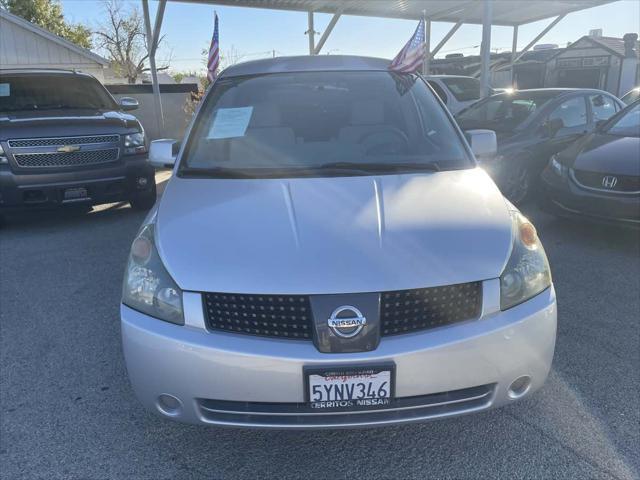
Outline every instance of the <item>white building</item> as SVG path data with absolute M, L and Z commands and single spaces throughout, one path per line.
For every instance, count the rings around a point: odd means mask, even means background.
M 104 83 L 106 71 L 109 64 L 108 60 L 88 50 L 78 46 L 46 30 L 0 8 L 0 69 L 27 68 L 51 68 L 77 70 L 91 74 Z

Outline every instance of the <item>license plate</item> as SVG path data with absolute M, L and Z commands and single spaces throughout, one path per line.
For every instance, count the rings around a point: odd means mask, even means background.
M 307 397 L 311 409 L 326 410 L 354 410 L 384 407 L 390 405 L 393 398 L 394 378 L 395 369 L 393 364 L 382 366 L 347 367 L 323 368 L 309 368 L 305 369 Z
M 72 200 L 83 199 L 87 198 L 88 194 L 87 189 L 81 187 L 79 188 L 70 188 L 64 190 L 64 200 Z

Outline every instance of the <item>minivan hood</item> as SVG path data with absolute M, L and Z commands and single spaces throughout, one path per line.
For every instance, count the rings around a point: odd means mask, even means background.
M 189 179 L 173 177 L 169 182 L 158 207 L 156 237 L 158 249 L 168 271 L 183 290 L 236 293 L 299 294 L 353 293 L 398 290 L 469 282 L 499 277 L 506 262 L 511 243 L 511 219 L 503 197 L 485 172 L 477 169 L 401 175 L 279 179 Z

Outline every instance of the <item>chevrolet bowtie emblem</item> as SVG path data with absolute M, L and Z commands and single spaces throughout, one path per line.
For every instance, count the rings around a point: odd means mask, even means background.
M 80 147 L 76 145 L 64 145 L 66 146 L 59 147 L 56 152 L 65 153 L 70 153 L 75 152 L 80 150 Z

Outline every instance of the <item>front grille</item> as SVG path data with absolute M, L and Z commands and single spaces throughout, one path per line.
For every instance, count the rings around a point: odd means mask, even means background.
M 383 293 L 381 299 L 381 336 L 395 335 L 424 330 L 447 325 L 480 317 L 482 302 L 482 289 L 481 282 L 467 283 L 436 287 L 388 292 Z
M 313 335 L 313 316 L 308 295 L 258 295 L 223 293 L 203 293 L 203 303 L 206 319 L 210 329 L 252 335 L 305 340 L 311 339 Z M 462 284 L 409 290 L 382 292 L 381 297 L 380 324 L 382 337 L 426 330 L 480 317 L 482 302 L 482 285 L 480 281 Z
M 296 295 L 254 295 L 215 293 L 205 293 L 203 297 L 204 305 L 209 327 L 214 330 L 219 330 L 254 335 L 298 339 L 310 339 L 312 335 L 312 323 L 310 302 L 308 296 Z
M 50 167 L 81 166 L 85 166 L 89 165 L 113 162 L 118 160 L 119 152 L 119 148 L 112 148 L 114 149 L 81 151 L 68 153 L 36 153 L 14 154 L 14 158 L 18 166 L 27 168 Z
M 576 181 L 580 186 L 600 190 L 604 192 L 610 192 L 627 193 L 640 192 L 640 176 L 611 175 L 604 173 L 577 170 L 573 170 L 573 174 Z M 608 188 L 603 185 L 604 177 L 615 177 L 616 183 L 613 188 Z
M 197 404 L 203 420 L 213 424 L 264 427 L 289 427 L 293 428 L 322 427 L 326 428 L 376 424 L 381 425 L 431 419 L 482 410 L 491 406 L 495 384 L 490 384 L 464 389 L 411 397 L 399 397 L 393 400 L 390 405 L 377 409 L 326 413 L 312 409 L 308 403 L 285 403 L 243 402 L 206 399 L 198 399 Z
M 45 138 L 19 139 L 9 140 L 8 143 L 9 147 L 14 148 L 25 148 L 30 147 L 53 146 L 76 145 L 104 143 L 119 143 L 119 135 L 98 135 L 96 136 L 85 136 L 67 137 Z

